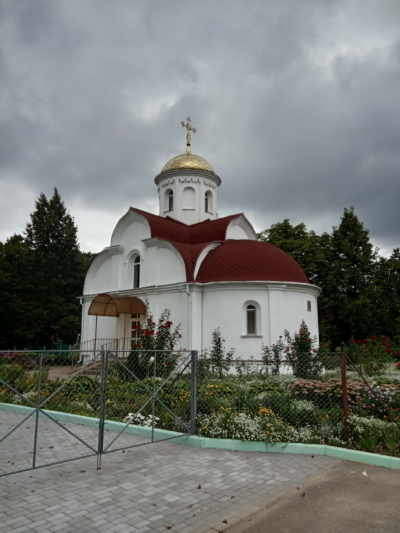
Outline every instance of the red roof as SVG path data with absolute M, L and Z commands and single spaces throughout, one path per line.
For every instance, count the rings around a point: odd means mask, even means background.
M 229 240 L 209 253 L 201 264 L 196 281 L 202 283 L 224 281 L 271 281 L 290 282 L 309 283 L 305 274 L 296 261 L 283 251 L 272 245 L 264 242 L 249 240 Z
M 310 283 L 299 265 L 286 253 L 274 246 L 263 242 L 251 240 L 226 240 L 226 231 L 232 220 L 239 218 L 242 214 L 233 215 L 214 220 L 208 220 L 192 225 L 187 225 L 168 217 L 162 217 L 131 207 L 131 210 L 145 217 L 149 224 L 152 238 L 158 238 L 168 241 L 175 247 L 182 257 L 185 264 L 187 281 L 204 283 L 214 281 L 274 281 Z M 196 279 L 194 281 L 194 271 L 197 260 L 202 250 L 210 244 L 215 243 L 223 243 L 215 249 L 210 251 L 202 263 Z
M 244 215 L 240 214 L 229 216 L 214 220 L 208 220 L 192 225 L 187 225 L 168 217 L 165 218 L 131 207 L 131 210 L 140 214 L 146 218 L 150 226 L 152 237 L 162 238 L 170 241 L 174 241 L 189 244 L 207 243 L 215 241 L 224 241 L 226 236 L 226 231 L 231 221 Z

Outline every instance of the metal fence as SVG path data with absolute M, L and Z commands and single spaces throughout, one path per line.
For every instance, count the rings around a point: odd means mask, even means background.
M 337 352 L 320 354 L 310 351 L 306 353 L 297 353 L 292 359 L 279 357 L 265 361 L 252 359 L 231 361 L 199 358 L 198 367 L 198 435 L 207 437 L 262 441 L 273 443 L 287 442 L 325 444 L 393 455 L 400 455 L 400 373 L 395 366 L 395 359 L 388 357 L 380 360 L 364 359 Z
M 400 456 L 400 373 L 391 357 L 385 359 L 363 358 L 341 353 L 301 353 L 292 358 L 229 360 L 222 358 L 197 356 L 197 352 L 169 352 L 100 350 L 91 352 L 86 349 L 80 351 L 27 353 L 5 352 L 0 354 L 0 475 L 97 454 L 99 467 L 102 455 L 109 452 L 183 435 L 283 443 L 291 442 L 325 444 Z
M 196 432 L 196 374 L 197 352 L 179 351 L 118 351 L 104 350 L 88 352 L 85 348 L 86 363 L 81 363 L 83 351 L 45 351 L 25 352 L 5 351 L 0 353 L 0 476 L 90 456 L 97 456 L 97 466 L 101 467 L 101 458 L 103 454 Z

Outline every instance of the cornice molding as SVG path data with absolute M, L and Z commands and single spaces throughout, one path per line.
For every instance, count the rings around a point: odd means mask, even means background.
M 214 187 L 219 187 L 221 184 L 221 178 L 213 172 L 197 169 L 176 169 L 162 172 L 156 176 L 154 180 L 157 186 L 161 185 L 164 186 L 164 180 L 170 180 L 176 178 L 182 181 L 188 178 L 196 178 L 200 181 L 201 180 L 207 180 L 211 183 L 215 183 Z M 167 184 L 175 183 L 170 181 Z

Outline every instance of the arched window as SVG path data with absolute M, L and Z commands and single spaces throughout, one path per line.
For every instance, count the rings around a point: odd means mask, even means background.
M 246 309 L 247 329 L 247 335 L 254 335 L 257 333 L 256 328 L 256 307 L 253 305 L 248 305 Z
M 188 209 L 192 210 L 195 209 L 196 199 L 196 195 L 195 191 L 193 187 L 186 187 L 183 191 L 183 197 L 182 195 L 183 205 L 183 209 Z
M 140 284 L 140 256 L 136 256 L 135 260 L 134 258 L 133 273 L 133 288 L 139 288 Z
M 213 210 L 212 203 L 212 195 L 211 191 L 207 191 L 205 194 L 205 212 L 210 213 L 212 213 L 212 208 Z
M 171 189 L 168 194 L 168 211 L 173 211 L 173 192 Z

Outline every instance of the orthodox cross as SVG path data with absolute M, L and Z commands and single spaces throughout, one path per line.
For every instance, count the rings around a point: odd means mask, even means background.
M 187 133 L 186 137 L 187 143 L 186 153 L 189 154 L 191 153 L 191 140 L 190 131 L 196 132 L 196 129 L 192 127 L 190 123 L 191 121 L 190 117 L 187 118 L 187 123 L 185 124 L 182 120 L 181 125 L 187 129 Z

